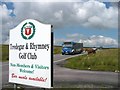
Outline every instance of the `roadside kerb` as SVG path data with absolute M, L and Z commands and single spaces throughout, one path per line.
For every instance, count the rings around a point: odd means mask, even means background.
M 71 56 L 66 58 L 55 61 L 53 62 L 55 63 L 62 62 L 60 61 L 65 61 L 67 59 L 78 56 L 85 55 L 86 53 L 82 54 L 80 54 Z

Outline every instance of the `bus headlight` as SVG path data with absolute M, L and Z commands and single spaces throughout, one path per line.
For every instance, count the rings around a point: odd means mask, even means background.
M 74 52 L 74 49 L 72 49 L 72 52 Z

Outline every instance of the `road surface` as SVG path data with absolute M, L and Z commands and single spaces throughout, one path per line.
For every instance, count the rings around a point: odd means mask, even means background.
M 108 72 L 94 71 L 78 70 L 66 68 L 60 66 L 59 64 L 60 64 L 65 61 L 65 59 L 72 57 L 79 56 L 77 55 L 66 55 L 56 54 L 58 55 L 54 55 L 54 86 L 57 87 L 62 84 L 71 84 L 67 86 L 63 86 L 66 87 L 68 87 L 74 85 L 72 84 L 77 84 L 82 85 L 83 83 L 86 84 L 95 84 L 99 85 L 98 84 L 106 86 L 108 85 L 112 87 L 117 87 L 118 83 L 118 73 L 112 72 Z M 0 69 L 2 66 L 2 85 L 5 86 L 3 85 L 8 84 L 8 75 L 9 71 L 8 62 L 3 62 L 1 66 L 0 65 Z
M 109 72 L 95 71 L 79 70 L 71 69 L 62 67 L 61 68 L 59 64 L 65 61 L 64 60 L 62 57 L 67 58 L 72 56 L 65 57 L 67 56 L 56 55 L 55 57 L 56 61 L 54 61 L 54 82 L 58 83 L 58 82 L 62 83 L 61 82 L 65 83 L 64 82 L 72 83 L 72 84 L 76 83 L 79 84 L 77 83 L 84 84 L 82 83 L 89 84 L 93 84 L 106 86 L 117 87 L 118 85 L 118 73 L 113 72 Z M 56 56 L 57 57 L 60 57 L 61 60 L 57 60 Z

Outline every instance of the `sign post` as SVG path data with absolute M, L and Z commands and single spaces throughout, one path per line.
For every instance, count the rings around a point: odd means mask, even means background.
M 43 24 L 35 20 L 29 19 L 28 19 L 19 24 L 17 27 L 11 30 L 10 31 L 10 35 L 9 52 L 9 82 L 14 83 L 39 87 L 44 88 L 49 88 L 53 87 L 53 40 L 52 42 L 53 35 L 51 32 L 51 25 L 49 25 Z
M 17 86 L 18 85 L 14 84 L 14 90 L 17 90 Z

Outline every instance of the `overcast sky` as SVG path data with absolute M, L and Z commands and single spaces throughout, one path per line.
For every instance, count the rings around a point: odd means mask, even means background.
M 81 42 L 85 45 L 83 46 L 99 46 L 112 47 L 116 47 L 118 44 L 118 7 L 117 3 L 107 2 L 101 2 L 93 0 L 85 0 L 85 2 L 83 2 L 80 0 L 81 2 L 12 2 L 12 0 L 7 0 L 11 2 L 0 2 L 0 18 L 2 22 L 0 25 L 2 31 L 2 35 L 0 35 L 1 40 L 0 43 L 9 43 L 9 30 L 15 27 L 21 22 L 26 19 L 30 19 L 29 18 L 38 20 L 42 22 L 42 23 L 51 24 L 55 27 L 53 29 L 54 31 L 54 44 L 56 45 L 60 45 L 65 41 L 70 41 Z

